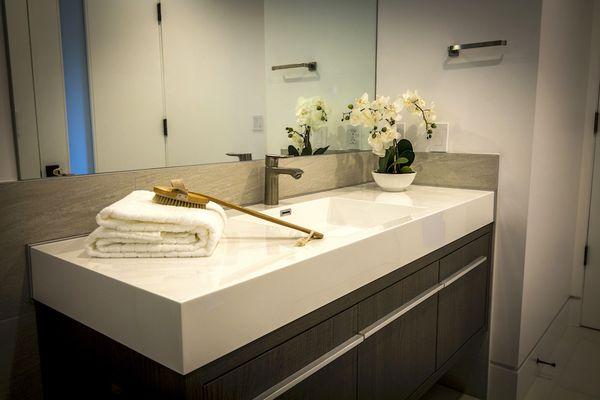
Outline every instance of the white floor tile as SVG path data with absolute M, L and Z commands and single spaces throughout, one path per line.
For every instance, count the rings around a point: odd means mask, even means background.
M 600 397 L 600 343 L 593 342 L 583 338 L 577 345 L 573 356 L 569 362 L 564 373 L 556 379 L 558 385 L 568 389 L 594 396 Z
M 544 367 L 527 394 L 524 400 L 600 400 L 600 332 L 582 327 L 570 327 L 558 344 L 552 358 L 557 364 L 557 368 Z

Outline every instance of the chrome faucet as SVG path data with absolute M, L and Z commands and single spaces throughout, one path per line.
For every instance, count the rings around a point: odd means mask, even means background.
M 279 204 L 279 175 L 283 174 L 292 176 L 295 179 L 299 179 L 305 171 L 297 168 L 282 168 L 277 165 L 280 158 L 286 158 L 289 156 L 281 155 L 265 155 L 265 182 L 264 205 L 275 205 Z

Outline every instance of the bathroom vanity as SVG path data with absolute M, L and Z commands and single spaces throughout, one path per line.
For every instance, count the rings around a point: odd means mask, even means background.
M 283 398 L 300 399 L 417 399 L 439 380 L 481 398 L 486 397 L 493 248 L 494 192 L 414 186 L 402 193 L 386 193 L 369 184 L 283 200 L 277 208 L 254 207 L 264 212 L 289 219 L 325 233 L 325 239 L 311 241 L 304 247 L 296 247 L 297 232 L 231 212 L 225 235 L 212 257 L 193 259 L 90 259 L 83 251 L 83 237 L 33 246 L 30 250 L 33 292 L 36 305 L 44 387 L 48 398 L 82 398 L 261 399 Z

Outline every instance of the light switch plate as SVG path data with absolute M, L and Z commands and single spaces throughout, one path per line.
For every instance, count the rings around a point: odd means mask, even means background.
M 433 131 L 432 137 L 429 142 L 429 151 L 434 152 L 448 152 L 449 123 L 441 122 L 436 122 L 437 127 Z
M 256 132 L 262 132 L 264 129 L 264 119 L 262 115 L 254 115 L 253 118 L 253 131 Z

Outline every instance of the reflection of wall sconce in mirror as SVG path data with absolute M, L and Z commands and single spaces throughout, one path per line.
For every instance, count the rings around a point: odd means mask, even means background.
M 282 77 L 283 81 L 288 82 L 299 82 L 316 81 L 320 79 L 320 75 L 317 70 L 317 61 L 311 62 L 281 65 L 271 66 L 273 71 L 279 70 L 283 70 L 301 68 L 307 68 L 303 71 L 291 72 L 283 74 Z
M 448 57 L 457 57 L 460 55 L 460 51 L 462 50 L 479 48 L 497 46 L 507 46 L 507 40 L 497 40 L 493 41 L 481 42 L 462 44 L 455 44 L 448 47 Z
M 318 62 L 315 61 L 311 62 L 301 63 L 289 64 L 272 66 L 272 71 L 284 69 L 302 68 L 306 68 L 310 71 L 316 71 L 317 69 L 317 63 Z

